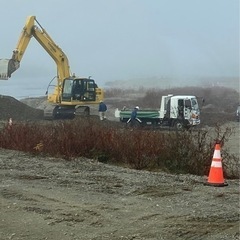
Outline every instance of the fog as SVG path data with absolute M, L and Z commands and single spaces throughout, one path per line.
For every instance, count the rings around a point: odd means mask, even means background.
M 0 46 L 0 58 L 10 58 L 15 47 L 27 17 L 33 14 L 57 44 L 61 47 L 68 57 L 72 73 L 82 77 L 92 76 L 101 87 L 105 87 L 106 83 L 124 81 L 136 85 L 165 85 L 166 80 L 169 85 L 201 84 L 211 79 L 218 83 L 220 78 L 223 84 L 228 85 L 229 79 L 235 79 L 235 87 L 239 82 L 239 0 L 233 0 L 180 0 L 123 0 L 119 1 L 109 0 L 91 0 L 87 1 L 81 0 L 58 0 L 41 1 L 41 5 L 35 1 L 25 1 L 14 0 L 1 2 L 0 29 L 1 33 Z M 56 67 L 54 62 L 34 38 L 30 42 L 21 62 L 21 66 L 8 81 L 0 81 L 0 94 L 9 95 L 17 98 L 44 95 L 49 82 L 56 76 Z M 150 79 L 155 79 L 152 84 Z

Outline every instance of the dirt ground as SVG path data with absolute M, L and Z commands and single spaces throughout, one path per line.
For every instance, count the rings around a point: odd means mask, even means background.
M 31 155 L 15 151 L 0 149 L 0 239 L 29 240 L 103 240 L 107 239 L 116 240 L 186 240 L 190 239 L 195 240 L 233 240 L 240 239 L 239 204 L 239 180 L 233 180 L 225 179 L 229 186 L 221 187 L 204 186 L 207 180 L 206 176 L 202 177 L 191 175 L 174 175 L 158 172 L 139 171 L 105 164 L 92 159 L 79 158 L 72 161 Z M 235 155 L 239 156 L 239 126 L 237 122 L 229 123 L 234 129 L 230 140 L 226 144 Z
M 69 162 L 60 159 L 37 157 L 14 151 L 0 150 L 0 198 L 1 204 L 0 239 L 4 240 L 11 239 L 50 239 L 54 240 L 91 239 L 99 240 L 108 239 L 167 239 L 217 239 L 240 239 L 239 230 L 239 180 L 227 180 L 228 186 L 222 187 L 205 186 L 206 178 L 188 175 L 173 175 L 162 173 L 152 173 L 145 171 L 139 171 L 127 169 L 120 167 L 107 165 L 96 161 L 82 158 Z

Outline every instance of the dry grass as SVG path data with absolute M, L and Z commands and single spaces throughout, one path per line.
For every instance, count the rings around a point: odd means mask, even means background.
M 74 158 L 79 157 L 84 157 L 97 159 L 98 161 L 121 165 L 136 169 L 161 170 L 174 173 L 188 173 L 200 175 L 207 175 L 211 162 L 214 149 L 214 144 L 208 140 L 208 130 L 188 131 L 179 132 L 169 131 L 156 131 L 140 129 L 127 129 L 118 127 L 110 122 L 100 122 L 96 119 L 90 118 L 84 118 L 66 121 L 49 122 L 48 124 L 24 123 L 20 123 L 13 125 L 11 129 L 5 127 L 0 133 L 0 147 L 9 149 L 13 149 L 36 154 L 40 154 L 48 156 L 62 157 L 69 161 Z M 215 135 L 222 143 L 228 136 L 228 130 L 223 131 L 219 128 Z M 224 152 L 223 159 L 231 157 L 227 152 Z M 225 177 L 236 178 L 240 176 L 232 174 Z

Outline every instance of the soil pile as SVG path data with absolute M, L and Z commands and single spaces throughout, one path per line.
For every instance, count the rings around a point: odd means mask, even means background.
M 44 114 L 43 110 L 33 108 L 19 101 L 12 97 L 8 96 L 0 95 L 0 112 L 1 112 L 0 116 L 0 120 L 6 120 L 10 118 L 11 118 L 15 120 L 34 120 L 43 119 Z

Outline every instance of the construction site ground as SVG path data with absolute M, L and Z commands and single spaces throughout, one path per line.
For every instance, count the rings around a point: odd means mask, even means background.
M 77 158 L 70 162 L 63 159 L 31 155 L 27 153 L 4 149 L 0 149 L 0 239 L 29 240 L 111 240 L 189 240 L 233 240 L 240 239 L 239 206 L 239 179 L 225 179 L 228 186 L 220 187 L 206 186 L 207 176 L 181 175 L 168 174 L 163 172 L 140 171 L 122 167 L 105 164 L 93 159 Z M 239 122 L 228 122 L 234 131 L 226 145 L 233 154 L 239 155 Z M 112 119 L 111 110 L 109 110 L 109 118 Z M 14 104 L 21 104 L 11 99 Z M 14 122 L 16 117 L 12 117 Z

